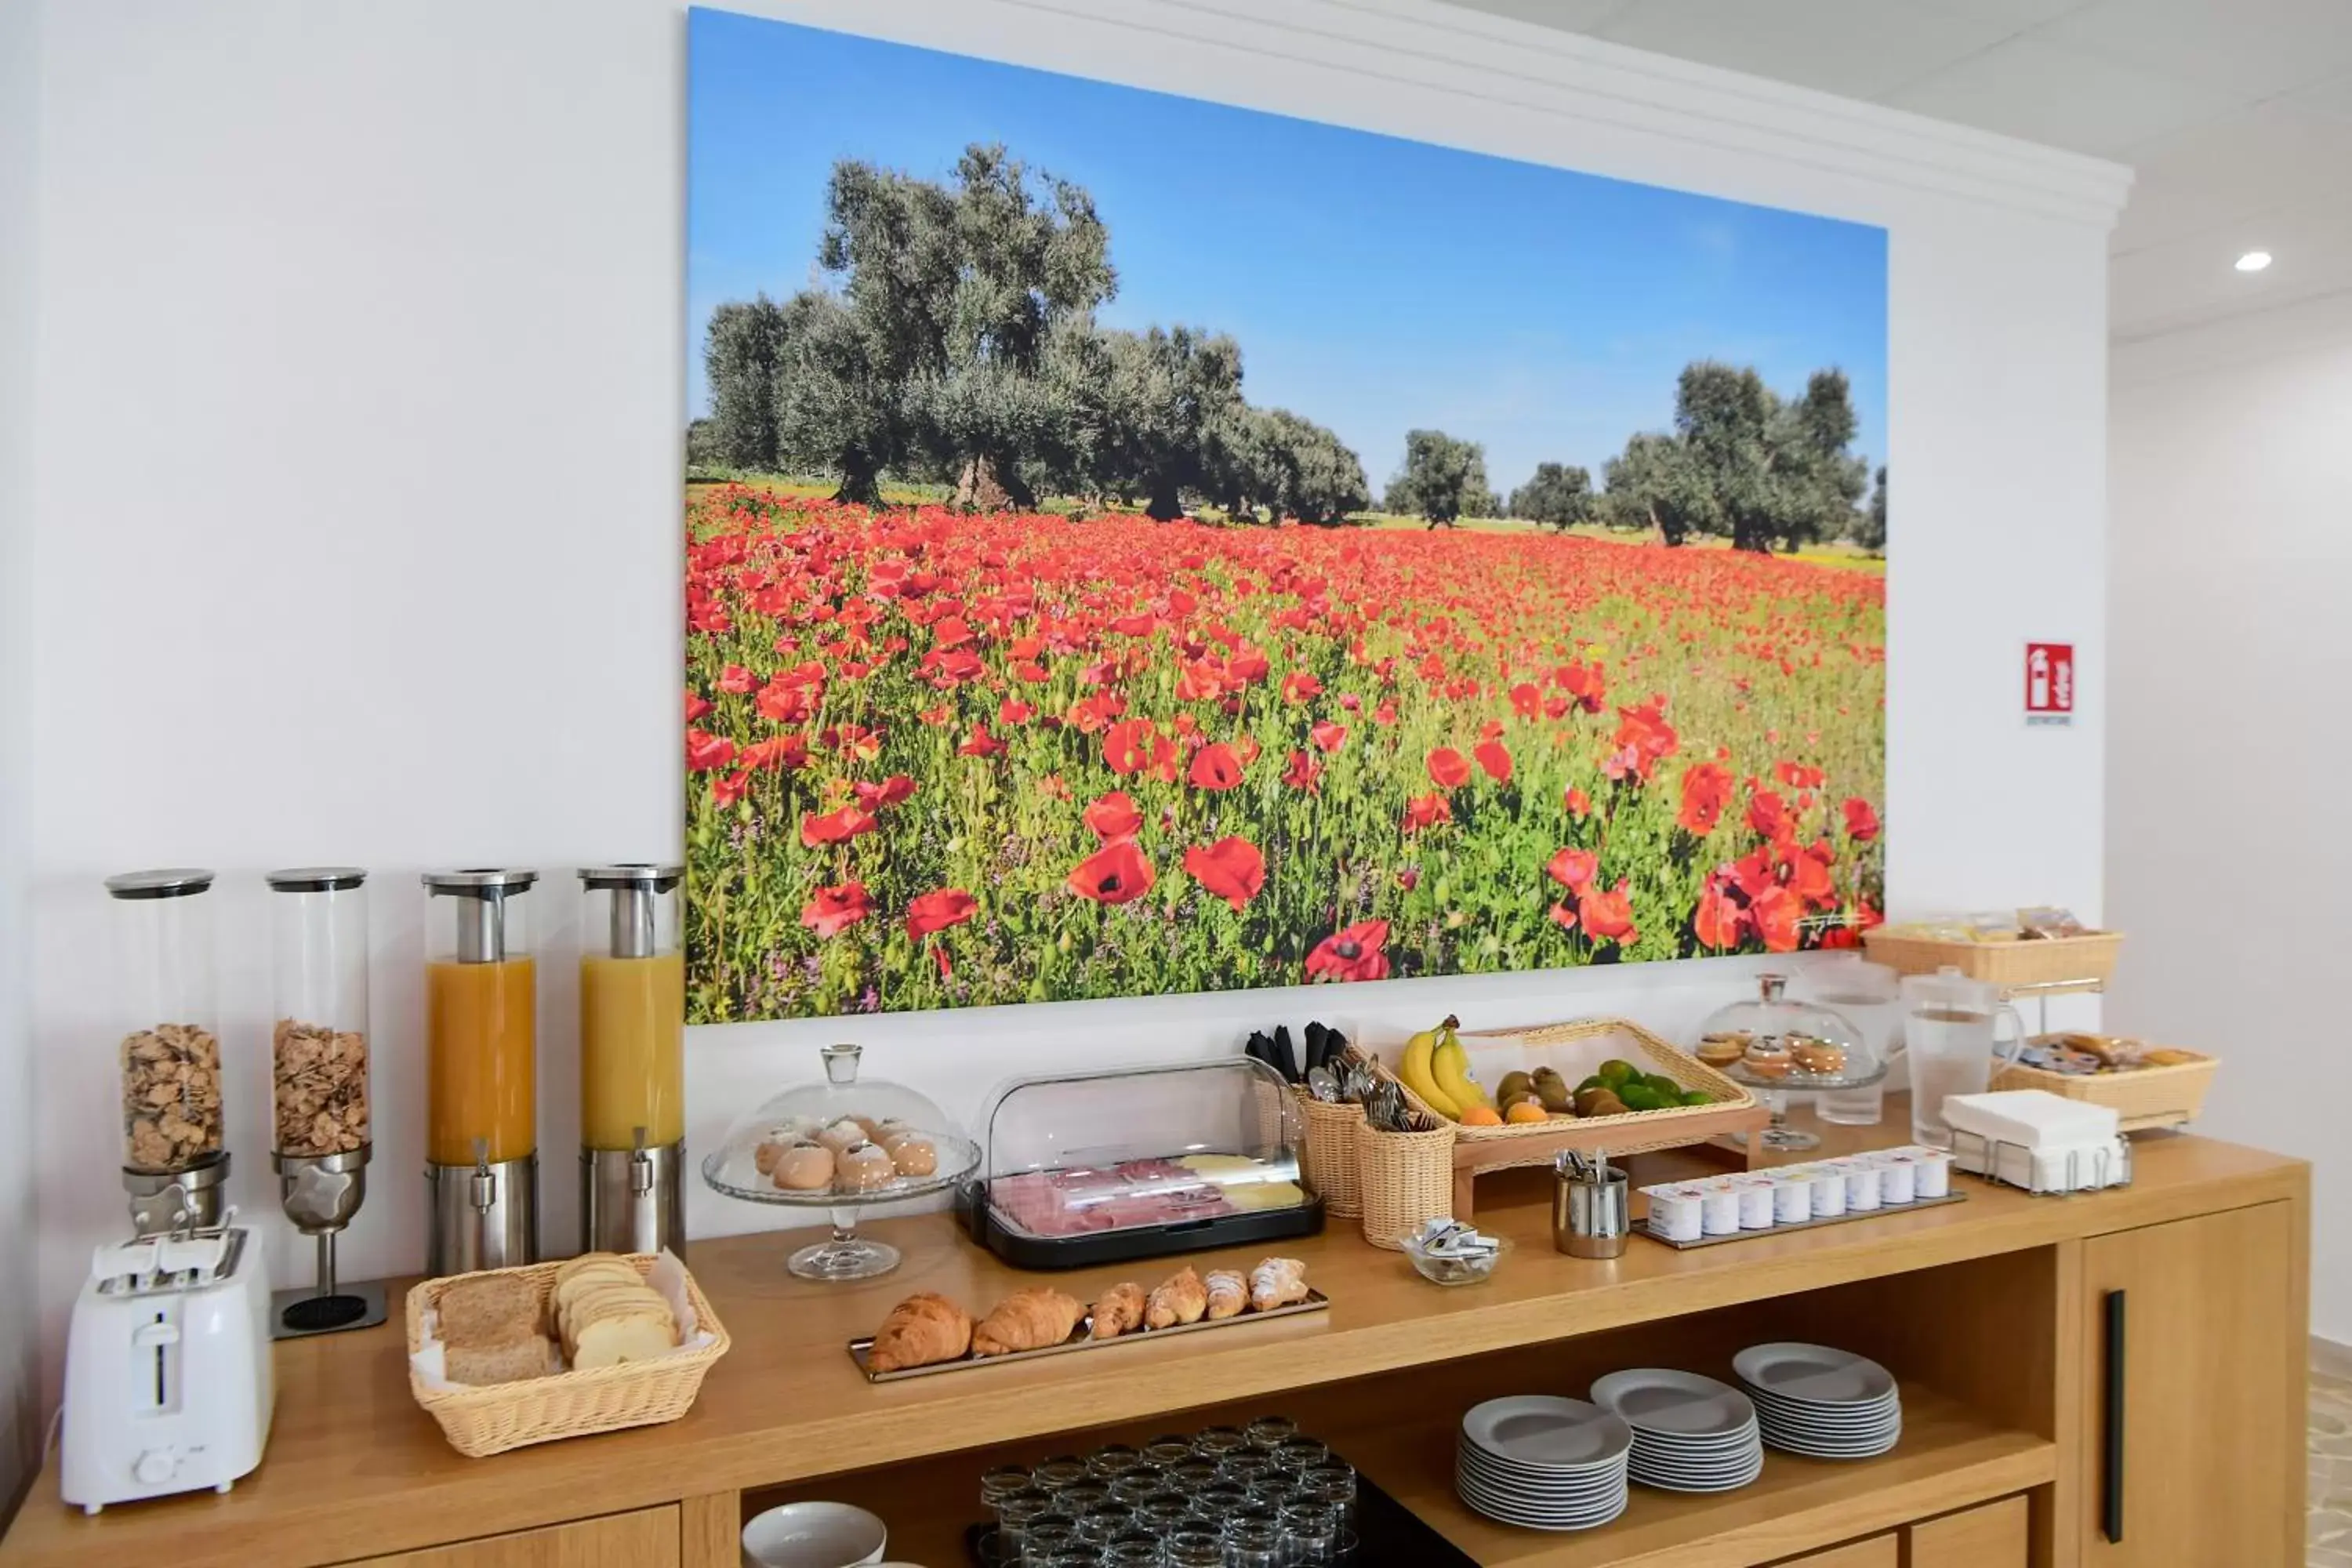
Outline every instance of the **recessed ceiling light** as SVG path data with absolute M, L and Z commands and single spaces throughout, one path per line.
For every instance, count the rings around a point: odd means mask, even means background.
M 2234 263 L 2235 269 L 2242 273 L 2253 273 L 2262 271 L 2272 266 L 2273 257 L 2267 250 L 2254 249 L 2241 255 Z

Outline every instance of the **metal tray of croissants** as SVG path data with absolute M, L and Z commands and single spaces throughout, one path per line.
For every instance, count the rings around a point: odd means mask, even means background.
M 933 1292 L 920 1292 L 896 1304 L 874 1335 L 849 1341 L 848 1352 L 870 1383 L 881 1383 L 1160 1340 L 1177 1334 L 1234 1328 L 1328 1309 L 1328 1298 L 1307 1283 L 1303 1262 L 1269 1256 L 1250 1270 L 1183 1268 L 1149 1290 L 1131 1281 L 1114 1286 L 1090 1304 L 1050 1286 L 1014 1289 L 978 1321 L 954 1300 Z

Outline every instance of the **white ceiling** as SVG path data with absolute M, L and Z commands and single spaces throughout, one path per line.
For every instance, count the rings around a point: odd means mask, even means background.
M 2141 338 L 2239 312 L 2352 289 L 2352 0 L 1452 0 L 1457 5 L 2116 160 L 2135 166 L 2138 178 L 2112 243 L 2111 328 L 2117 339 Z M 2276 262 L 2261 275 L 2235 273 L 2233 259 L 2253 247 L 2272 251 Z

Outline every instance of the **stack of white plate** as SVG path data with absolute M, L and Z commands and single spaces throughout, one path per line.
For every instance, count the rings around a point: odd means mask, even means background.
M 1764 1441 L 1785 1451 L 1819 1458 L 1843 1459 L 1874 1458 L 1892 1450 L 1900 1437 L 1902 1423 L 1899 1390 L 1893 1377 L 1877 1363 L 1844 1351 L 1802 1343 L 1777 1342 L 1749 1347 L 1734 1358 L 1734 1367 L 1759 1411 Z
M 1568 1531 L 1593 1528 L 1615 1519 L 1626 1507 L 1628 1456 L 1635 1439 L 1623 1422 L 1594 1405 L 1570 1398 L 1528 1395 L 1496 1399 L 1477 1405 L 1464 1416 L 1457 1449 L 1457 1493 L 1476 1512 L 1502 1522 L 1541 1530 Z
M 1682 1492 L 1718 1492 L 1747 1486 L 1761 1473 L 1763 1462 L 1757 1408 L 1741 1391 L 1708 1377 L 1668 1369 L 1635 1369 L 1611 1373 L 1592 1384 L 1592 1401 L 1621 1417 L 1633 1432 L 1628 1469 L 1632 1479 L 1648 1486 Z

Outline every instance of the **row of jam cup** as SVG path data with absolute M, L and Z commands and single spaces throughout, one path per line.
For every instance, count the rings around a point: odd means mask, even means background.
M 1948 1151 L 1910 1145 L 1804 1164 L 1648 1187 L 1650 1229 L 1663 1240 L 1687 1241 L 1895 1207 L 1948 1195 L 1951 1157 Z

